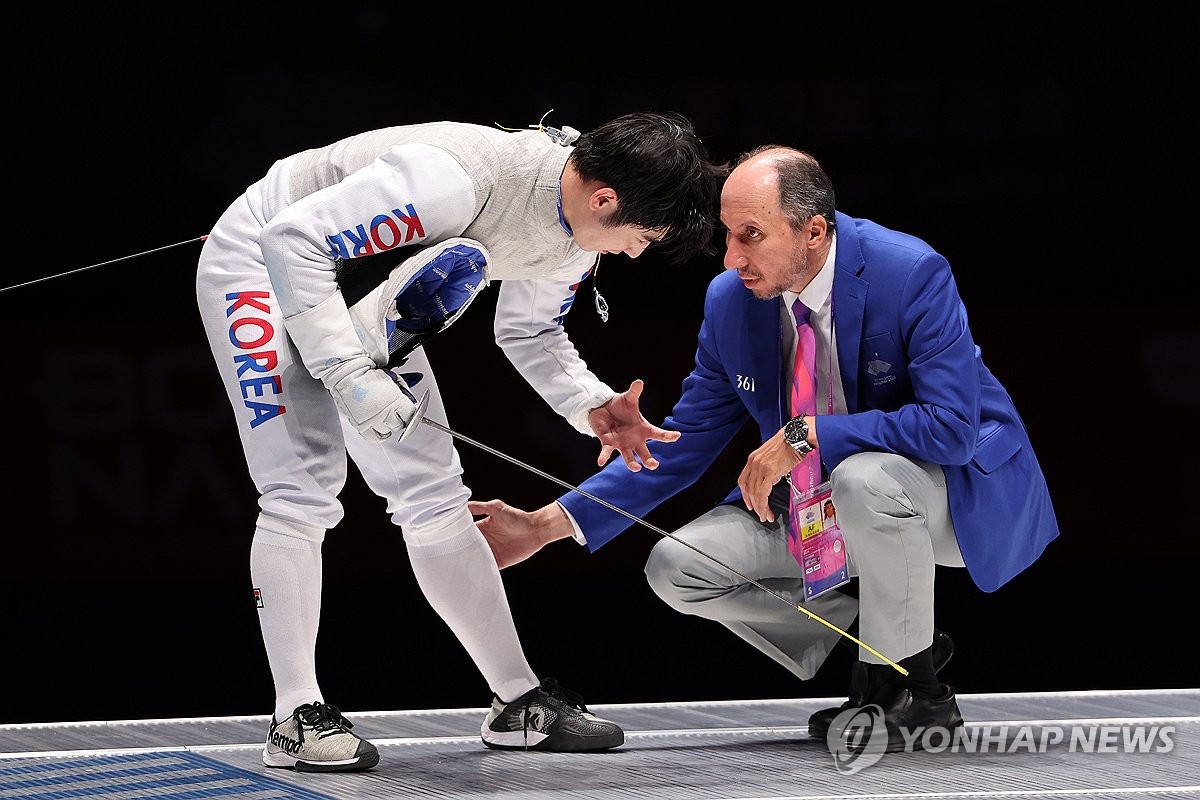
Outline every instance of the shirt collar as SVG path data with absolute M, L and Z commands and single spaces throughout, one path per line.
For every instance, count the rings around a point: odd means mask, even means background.
M 834 234 L 825 261 L 820 270 L 808 285 L 799 293 L 788 291 L 783 292 L 783 301 L 790 315 L 793 302 L 798 298 L 816 315 L 823 315 L 826 311 L 825 307 L 830 303 L 835 270 L 836 246 L 836 234 Z

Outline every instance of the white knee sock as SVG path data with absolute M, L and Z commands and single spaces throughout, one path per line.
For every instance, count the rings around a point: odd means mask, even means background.
M 437 524 L 404 530 L 407 547 L 414 574 L 427 600 L 460 641 L 492 690 L 504 701 L 512 701 L 540 683 L 526 660 L 517 634 L 498 567 L 487 543 L 477 529 L 469 512 L 464 507 Z
M 275 687 L 276 696 L 273 714 L 280 720 L 291 715 L 298 705 L 323 700 L 315 672 L 315 652 L 320 613 L 322 582 L 321 542 L 325 531 L 261 516 L 251 546 L 251 576 L 260 606 L 258 610 L 261 630 Z

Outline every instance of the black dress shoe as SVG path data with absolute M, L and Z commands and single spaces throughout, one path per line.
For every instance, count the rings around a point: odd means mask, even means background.
M 816 738 L 826 738 L 832 720 L 843 711 L 853 708 L 860 708 L 868 703 L 868 671 L 865 662 L 857 661 L 852 666 L 849 691 L 849 699 L 839 706 L 818 710 L 811 715 L 808 721 L 809 735 Z M 935 673 L 940 671 L 954 654 L 954 643 L 950 636 L 944 632 L 935 629 L 931 654 Z
M 939 698 L 916 697 L 907 689 L 899 687 L 888 704 L 880 704 L 883 710 L 888 739 L 885 753 L 912 752 L 924 749 L 925 732 L 930 729 L 950 731 L 963 725 L 963 719 L 957 705 L 955 692 L 952 687 L 942 683 L 943 693 Z M 943 744 L 948 743 L 947 734 L 941 734 L 934 741 Z

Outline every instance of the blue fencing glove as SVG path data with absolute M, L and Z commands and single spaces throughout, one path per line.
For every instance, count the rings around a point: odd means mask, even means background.
M 399 364 L 414 350 L 434 335 L 447 327 L 462 314 L 481 289 L 488 285 L 490 273 L 490 256 L 482 244 L 472 239 L 456 238 L 434 245 L 409 258 L 395 269 L 389 283 L 399 284 L 394 306 L 388 312 L 389 365 Z

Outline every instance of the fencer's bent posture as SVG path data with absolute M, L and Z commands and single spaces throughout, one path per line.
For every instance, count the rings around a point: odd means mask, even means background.
M 679 258 L 707 249 L 721 176 L 686 120 L 675 115 L 633 114 L 614 120 L 577 139 L 552 128 L 512 132 L 452 121 L 375 130 L 281 159 L 226 210 L 206 240 L 199 262 L 197 293 L 203 323 L 236 418 L 247 465 L 261 497 L 250 557 L 254 596 L 277 696 L 263 763 L 309 771 L 365 770 L 378 762 L 377 748 L 350 732 L 351 725 L 320 691 L 314 661 L 321 601 L 321 542 L 344 515 L 338 497 L 347 477 L 347 453 L 403 533 L 414 574 L 426 598 L 462 643 L 495 696 L 480 733 L 486 746 L 504 749 L 603 750 L 623 743 L 622 729 L 591 714 L 578 696 L 536 675 L 522 652 L 495 560 L 467 509 L 468 491 L 451 437 L 419 422 L 421 413 L 446 425 L 444 405 L 422 343 L 458 316 L 481 289 L 498 280 L 495 339 L 531 386 L 580 433 L 601 437 L 604 455 L 618 450 L 633 470 L 647 453 L 645 440 L 675 436 L 651 425 L 636 411 L 640 385 L 620 395 L 590 371 L 562 328 L 576 288 L 606 251 L 635 257 L 657 240 Z

